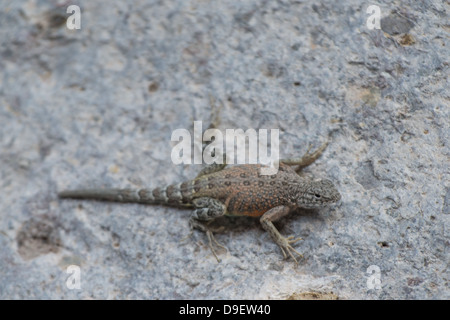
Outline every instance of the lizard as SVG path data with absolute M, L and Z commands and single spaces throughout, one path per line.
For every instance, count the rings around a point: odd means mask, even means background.
M 315 151 L 310 153 L 311 146 L 303 157 L 280 160 L 277 173 L 270 175 L 262 175 L 260 170 L 263 166 L 259 164 L 247 164 L 237 165 L 226 168 L 226 162 L 219 164 L 214 163 L 204 168 L 194 179 L 162 187 L 151 189 L 86 189 L 62 191 L 57 195 L 61 198 L 86 199 L 160 205 L 193 209 L 189 221 L 190 229 L 198 229 L 205 232 L 209 241 L 209 246 L 216 259 L 221 262 L 214 250 L 213 241 L 218 247 L 226 248 L 215 240 L 212 230 L 207 226 L 210 222 L 219 217 L 226 215 L 259 217 L 263 229 L 267 231 L 272 239 L 280 248 L 285 259 L 290 257 L 297 263 L 296 255 L 303 257 L 292 245 L 303 239 L 292 236 L 283 237 L 272 223 L 297 208 L 320 208 L 338 202 L 341 198 L 340 193 L 331 181 L 327 179 L 313 181 L 303 178 L 299 174 L 301 169 L 313 163 L 322 153 L 328 145 L 327 141 Z M 292 166 L 298 166 L 295 170 Z

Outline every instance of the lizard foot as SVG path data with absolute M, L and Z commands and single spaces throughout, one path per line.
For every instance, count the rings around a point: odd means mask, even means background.
M 191 230 L 195 228 L 200 230 L 206 233 L 208 240 L 208 244 L 211 251 L 218 262 L 221 262 L 221 259 L 219 259 L 216 253 L 214 246 L 215 245 L 220 248 L 225 249 L 228 253 L 228 249 L 225 246 L 221 244 L 216 240 L 210 227 L 208 226 L 211 221 L 208 222 L 200 221 L 191 218 L 190 223 Z M 215 231 L 219 231 L 219 232 L 223 230 L 223 226 L 214 230 Z
M 217 255 L 214 248 L 213 243 L 218 247 L 223 249 L 227 251 L 228 253 L 228 249 L 223 245 L 218 242 L 217 241 L 214 236 L 212 232 L 213 231 L 207 230 L 206 233 L 209 242 L 209 246 L 214 256 L 219 263 L 221 262 L 221 260 Z
M 288 257 L 286 253 L 287 252 L 291 258 L 295 261 L 296 265 L 298 262 L 294 255 L 294 253 L 298 255 L 301 258 L 303 258 L 303 255 L 293 248 L 293 247 L 290 245 L 304 239 L 300 238 L 295 238 L 294 236 L 290 236 L 286 238 L 282 237 L 278 243 L 277 241 L 277 243 L 281 250 L 285 259 L 289 258 Z

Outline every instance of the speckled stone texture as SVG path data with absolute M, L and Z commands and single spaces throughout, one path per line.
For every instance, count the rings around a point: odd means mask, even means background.
M 0 299 L 227 299 L 283 299 L 299 297 L 335 297 L 341 299 L 450 299 L 449 280 L 450 175 L 449 170 L 450 97 L 449 84 L 449 3 L 444 1 L 377 1 L 381 11 L 381 30 L 367 28 L 367 1 L 193 1 L 72 1 L 81 7 L 81 30 L 68 30 L 65 23 L 67 3 L 40 0 L 0 1 Z M 296 235 L 305 239 L 295 247 L 305 255 L 298 265 L 282 259 L 282 254 L 255 219 L 235 218 L 218 220 L 226 229 L 215 237 L 230 250 L 219 254 L 223 262 L 218 264 L 208 248 L 205 235 L 196 231 L 189 237 L 188 211 L 152 206 L 57 199 L 57 191 L 82 187 L 154 187 L 192 178 L 201 169 L 201 165 L 174 165 L 171 161 L 171 133 L 177 128 L 193 129 L 193 120 L 211 123 L 212 103 L 220 107 L 220 129 L 235 128 L 280 129 L 281 157 L 301 156 L 311 143 L 316 148 L 330 136 L 330 144 L 320 159 L 302 172 L 305 177 L 329 178 L 338 186 L 343 198 L 338 206 L 321 210 L 300 210 L 276 224 L 283 235 Z M 80 266 L 80 290 L 67 285 L 72 279 L 66 268 L 70 265 Z

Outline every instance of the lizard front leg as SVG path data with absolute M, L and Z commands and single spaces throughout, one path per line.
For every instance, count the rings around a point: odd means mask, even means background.
M 298 263 L 293 253 L 297 254 L 300 258 L 304 256 L 294 249 L 291 245 L 303 239 L 300 238 L 294 238 L 294 236 L 284 237 L 281 235 L 272 222 L 286 215 L 290 212 L 291 208 L 284 206 L 278 206 L 267 211 L 260 219 L 262 226 L 270 235 L 273 240 L 280 248 L 286 260 L 287 256 L 286 251 L 292 259 L 297 263 Z
M 222 216 L 226 214 L 226 206 L 220 201 L 213 198 L 205 197 L 200 197 L 202 198 L 197 198 L 192 201 L 193 204 L 196 209 L 192 213 L 190 217 L 189 223 L 191 228 L 195 228 L 205 232 L 208 238 L 209 242 L 209 246 L 213 254 L 219 263 L 221 260 L 217 256 L 213 246 L 213 242 L 218 246 L 227 250 L 227 248 L 217 242 L 213 235 L 212 231 L 208 226 L 209 222 L 210 222 L 216 218 Z
M 298 158 L 292 158 L 284 159 L 280 160 L 280 162 L 285 164 L 291 166 L 297 165 L 298 167 L 296 170 L 297 174 L 303 168 L 310 165 L 311 164 L 320 157 L 320 156 L 326 148 L 328 144 L 328 140 L 327 142 L 323 143 L 318 149 L 313 152 L 310 152 L 311 148 L 311 146 L 310 145 L 306 153 L 302 157 Z
M 209 97 L 212 111 L 211 112 L 211 122 L 207 130 L 210 129 L 217 129 L 220 123 L 220 112 L 223 105 L 217 106 L 215 102 L 215 98 L 211 95 Z M 222 154 L 222 163 L 214 163 L 210 164 L 201 170 L 196 177 L 196 178 L 223 170 L 227 166 L 226 159 L 226 154 L 221 152 Z M 207 144 L 203 141 L 202 152 L 206 152 L 205 151 Z M 202 136 L 206 133 L 203 132 Z M 218 150 L 214 150 L 215 153 Z

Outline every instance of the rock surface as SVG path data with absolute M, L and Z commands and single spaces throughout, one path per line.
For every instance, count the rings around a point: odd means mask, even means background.
M 449 230 L 450 224 L 449 121 L 450 117 L 448 3 L 425 1 L 379 1 L 382 29 L 368 29 L 367 3 L 359 1 L 157 1 L 71 2 L 81 7 L 81 30 L 68 30 L 66 4 L 54 8 L 56 1 L 26 0 L 0 2 L 0 299 L 79 299 L 290 299 L 297 297 L 335 297 L 341 299 L 449 299 Z M 57 191 L 82 187 L 153 187 L 195 177 L 200 165 L 174 165 L 171 161 L 171 133 L 179 127 L 192 131 L 194 119 L 209 124 L 212 116 L 211 101 L 221 107 L 219 128 L 279 128 L 282 158 L 304 154 L 310 144 L 317 147 L 330 135 L 331 143 L 321 158 L 302 173 L 307 177 L 325 177 L 337 183 L 343 197 L 340 206 L 316 211 L 301 210 L 277 223 L 283 235 L 297 234 L 305 239 L 296 246 L 305 255 L 298 266 L 286 260 L 255 219 L 224 219 L 225 231 L 215 237 L 230 250 L 221 253 L 222 263 L 216 263 L 201 232 L 189 237 L 188 212 L 164 207 L 57 199 Z M 80 288 L 75 287 L 79 270 Z

